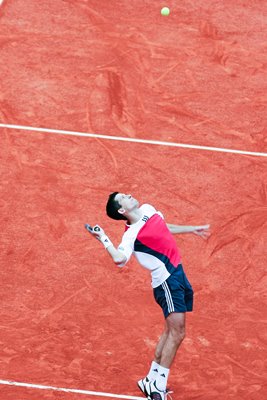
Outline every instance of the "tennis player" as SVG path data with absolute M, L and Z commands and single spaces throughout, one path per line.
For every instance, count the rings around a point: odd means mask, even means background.
M 140 205 L 138 201 L 129 194 L 114 192 L 109 197 L 106 207 L 107 215 L 114 220 L 126 220 L 125 231 L 120 244 L 117 249 L 110 239 L 99 225 L 92 227 L 85 225 L 92 235 L 102 243 L 117 266 L 122 267 L 128 262 L 133 253 L 140 264 L 151 272 L 152 284 L 155 300 L 162 309 L 165 319 L 165 328 L 156 347 L 154 359 L 146 377 L 138 381 L 137 386 L 147 398 L 153 400 L 164 400 L 167 393 L 167 384 L 170 368 L 174 360 L 177 351 L 185 336 L 185 314 L 193 310 L 193 289 L 185 274 L 181 262 L 181 256 L 175 240 L 172 234 L 192 233 L 206 239 L 209 234 L 209 225 L 197 226 L 182 226 L 165 223 L 163 215 L 151 205 L 147 204 Z

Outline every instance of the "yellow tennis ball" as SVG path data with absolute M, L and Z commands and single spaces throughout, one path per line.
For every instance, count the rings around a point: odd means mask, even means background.
M 166 16 L 168 16 L 170 13 L 170 9 L 167 7 L 163 7 L 161 10 L 161 15 Z

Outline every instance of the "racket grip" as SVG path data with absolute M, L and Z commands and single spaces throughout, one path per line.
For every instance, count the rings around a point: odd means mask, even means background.
M 93 230 L 92 226 L 88 225 L 90 224 L 85 224 L 85 229 L 89 231 L 91 233 Z

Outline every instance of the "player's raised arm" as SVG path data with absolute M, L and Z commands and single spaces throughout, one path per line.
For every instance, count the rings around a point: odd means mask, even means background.
M 127 261 L 126 257 L 123 253 L 116 249 L 111 241 L 104 231 L 99 225 L 94 225 L 96 226 L 92 227 L 88 224 L 85 224 L 85 227 L 90 234 L 102 243 L 105 248 L 113 260 L 114 263 L 118 265 L 123 264 Z
M 210 235 L 210 230 L 209 232 L 210 225 L 192 226 L 183 226 L 171 224 L 167 224 L 169 231 L 174 234 L 188 233 L 192 233 L 202 237 L 203 239 L 207 239 Z

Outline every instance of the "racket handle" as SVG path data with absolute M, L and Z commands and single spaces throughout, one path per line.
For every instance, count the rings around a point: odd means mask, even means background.
M 93 229 L 89 224 L 85 224 L 85 229 L 89 231 L 90 232 L 94 231 L 93 230 Z

